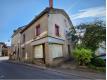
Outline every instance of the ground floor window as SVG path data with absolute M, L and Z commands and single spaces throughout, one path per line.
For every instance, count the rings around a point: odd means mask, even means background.
M 24 59 L 25 55 L 25 48 L 22 48 L 22 56 Z
M 43 45 L 37 45 L 39 46 L 34 46 L 34 58 L 43 58 Z
M 63 57 L 62 46 L 63 45 L 56 44 L 52 44 L 51 43 L 50 48 L 52 54 L 52 58 L 54 58 Z

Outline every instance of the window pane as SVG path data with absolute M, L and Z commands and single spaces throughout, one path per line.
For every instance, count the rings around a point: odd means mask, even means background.
M 39 24 L 36 28 L 36 36 L 40 35 L 40 26 Z
M 55 24 L 55 32 L 56 36 L 59 36 L 59 26 Z

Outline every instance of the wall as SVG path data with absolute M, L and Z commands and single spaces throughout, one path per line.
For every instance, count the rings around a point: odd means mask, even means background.
M 104 41 L 99 44 L 99 48 L 95 51 L 95 53 L 97 56 L 101 55 L 106 54 L 106 42 Z
M 15 59 L 19 59 L 19 57 L 21 54 L 20 55 L 21 51 L 20 47 L 21 41 L 21 35 L 19 31 L 17 34 L 13 36 L 11 42 L 11 46 L 12 50 L 11 53 L 15 52 L 16 53 L 15 58 Z M 18 51 L 18 49 L 19 49 L 19 50 Z
M 20 33 L 16 33 L 18 34 L 14 35 L 14 37 L 12 37 L 12 44 L 16 44 L 20 42 Z
M 41 33 L 49 31 L 48 30 L 48 26 L 47 28 L 48 24 L 48 15 L 46 14 L 44 15 L 38 20 L 34 23 L 26 30 L 22 33 L 21 38 L 21 48 L 25 48 L 25 53 L 29 54 L 28 55 L 28 58 L 31 59 L 32 59 L 32 58 L 34 54 L 33 50 L 33 46 L 31 44 L 32 41 L 38 37 L 38 35 L 37 37 L 35 33 L 36 27 L 39 23 L 40 25 L 40 27 Z M 23 41 L 23 36 L 25 33 L 25 43 L 23 43 L 23 42 L 22 39 Z M 22 51 L 21 52 L 23 55 Z
M 2 45 L 0 45 L 0 56 L 2 56 Z
M 64 14 L 58 13 L 56 14 L 49 14 L 48 25 L 48 35 L 52 37 L 56 37 L 55 38 L 64 40 L 63 43 L 64 41 L 63 48 L 63 52 L 65 57 L 68 56 L 68 44 L 71 44 L 69 43 L 68 42 L 66 36 L 66 35 L 70 30 L 69 29 L 74 26 L 70 26 L 73 24 L 69 24 L 69 22 L 67 18 L 65 17 L 67 16 L 62 15 Z M 60 28 L 59 27 L 59 32 L 60 36 L 58 38 L 55 34 L 55 24 L 57 24 Z
M 68 21 L 65 17 L 64 15 L 60 14 L 49 14 L 48 25 L 48 35 L 54 37 L 59 38 L 65 40 L 65 36 L 67 30 L 68 32 L 70 27 L 71 27 L 68 22 Z M 60 37 L 57 37 L 55 34 L 55 24 L 56 24 L 60 27 L 59 30 Z

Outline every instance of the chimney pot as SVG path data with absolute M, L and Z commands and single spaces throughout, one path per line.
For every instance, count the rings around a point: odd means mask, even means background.
M 50 8 L 53 8 L 53 0 L 49 0 L 49 4 Z

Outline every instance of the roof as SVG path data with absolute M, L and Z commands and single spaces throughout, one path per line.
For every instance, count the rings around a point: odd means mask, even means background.
M 4 42 L 0 42 L 1 46 L 2 45 L 6 44 Z
M 0 42 L 0 45 L 3 45 L 3 47 L 7 47 L 7 46 L 4 42 Z
M 47 7 L 46 9 L 45 9 L 38 15 L 27 25 L 19 32 L 22 33 L 27 29 L 35 22 L 39 19 L 45 14 L 48 13 L 53 14 L 57 13 L 61 13 L 65 16 L 66 16 L 70 24 L 72 25 L 72 23 L 69 17 L 66 12 L 62 9 L 52 8 Z
M 13 37 L 18 33 L 25 27 L 23 26 L 21 27 L 20 27 L 13 31 L 13 35 L 10 37 Z

